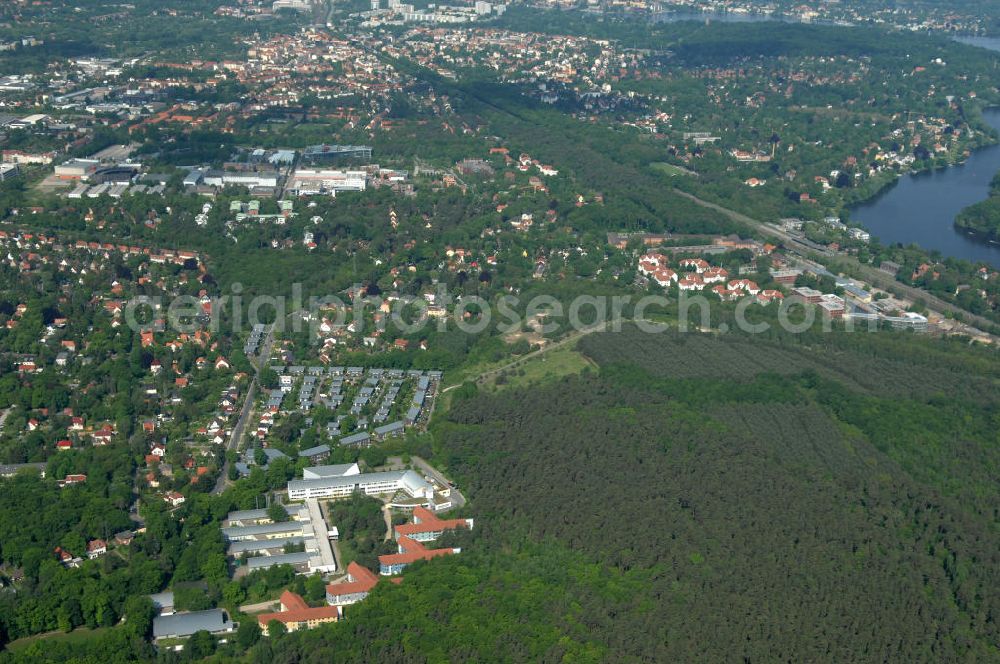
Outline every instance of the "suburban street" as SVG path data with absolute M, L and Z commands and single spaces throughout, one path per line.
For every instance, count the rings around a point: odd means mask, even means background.
M 238 451 L 245 427 L 251 416 L 258 383 L 258 374 L 269 359 L 273 342 L 273 326 L 269 327 L 257 360 L 253 364 L 256 373 L 252 378 L 239 416 L 226 443 L 226 451 Z M 211 493 L 217 495 L 223 492 L 228 482 L 229 462 L 227 458 L 224 464 L 214 488 Z

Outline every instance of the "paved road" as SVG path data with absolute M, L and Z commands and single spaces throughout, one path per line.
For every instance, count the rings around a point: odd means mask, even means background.
M 384 505 L 382 508 L 383 517 L 386 528 L 386 532 L 384 536 L 384 541 L 388 541 L 392 539 L 393 531 L 391 513 L 391 509 L 388 505 Z
M 339 540 L 330 540 L 330 544 L 334 556 L 337 573 L 346 573 L 346 565 L 339 546 Z M 329 510 L 329 501 L 320 502 L 320 506 L 325 523 L 331 527 L 329 528 L 337 527 L 337 524 L 332 521 Z
M 416 456 L 412 456 L 410 461 L 424 473 L 435 480 L 443 486 L 451 486 L 451 480 L 421 457 Z M 453 489 L 451 498 L 455 508 L 462 508 L 466 503 L 466 499 L 457 489 Z
M 898 293 L 909 299 L 922 301 L 929 307 L 936 310 L 953 314 L 957 319 L 977 327 L 983 332 L 995 328 L 996 324 L 988 319 L 968 312 L 961 308 L 937 297 L 925 290 L 900 283 L 893 277 L 872 266 L 860 263 L 857 259 L 849 256 L 827 252 L 825 256 L 833 259 L 858 274 L 860 279 L 885 290 Z M 716 211 L 734 220 L 755 228 L 763 234 L 779 239 L 784 245 L 797 251 L 806 256 L 820 252 L 784 231 L 735 211 L 701 199 L 691 194 L 675 189 L 676 193 L 698 204 Z M 1000 338 L 989 333 L 996 342 Z
M 250 418 L 258 385 L 258 377 L 256 374 L 251 381 L 238 419 L 226 444 L 226 452 L 231 450 L 238 451 L 244 430 Z M 256 362 L 253 363 L 255 373 L 259 374 L 270 357 L 271 349 L 273 345 L 273 326 L 270 326 Z M 212 493 L 214 496 L 223 492 L 228 483 L 228 477 L 229 461 L 226 460 Z
M 443 486 L 448 486 L 452 484 L 451 480 L 428 462 L 422 458 L 417 456 L 410 456 L 411 464 L 417 468 L 424 474 L 432 478 Z M 401 457 L 397 456 L 390 456 L 380 470 L 396 470 L 405 468 Z M 465 505 L 467 501 L 460 491 L 456 489 L 452 493 L 452 500 L 455 507 L 461 507 Z M 387 529 L 391 534 L 391 524 L 387 519 Z

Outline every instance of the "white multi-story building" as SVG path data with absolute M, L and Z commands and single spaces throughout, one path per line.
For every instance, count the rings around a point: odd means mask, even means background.
M 429 500 L 433 498 L 433 487 L 417 473 L 411 470 L 322 477 L 314 479 L 291 480 L 287 487 L 289 500 L 303 500 L 311 498 L 329 498 L 346 497 L 357 491 L 370 495 L 393 494 L 401 489 L 413 498 L 423 498 Z

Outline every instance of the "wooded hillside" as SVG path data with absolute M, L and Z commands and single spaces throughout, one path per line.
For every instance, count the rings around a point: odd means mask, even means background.
M 440 454 L 468 491 L 478 527 L 462 544 L 464 554 L 413 569 L 401 587 L 380 589 L 370 602 L 356 607 L 351 622 L 262 645 L 275 662 L 326 653 L 357 660 L 388 658 L 407 661 L 609 661 L 985 661 L 997 658 L 1000 573 L 996 358 L 944 342 L 855 335 L 824 338 L 823 351 L 804 342 L 745 342 L 736 337 L 653 335 L 630 331 L 587 336 L 579 346 L 601 369 L 538 387 L 458 399 L 440 430 Z

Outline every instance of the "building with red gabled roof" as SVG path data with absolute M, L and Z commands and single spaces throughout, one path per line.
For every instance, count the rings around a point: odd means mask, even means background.
M 760 290 L 759 286 L 754 281 L 747 279 L 738 279 L 732 280 L 728 283 L 729 290 L 739 291 L 743 291 L 751 295 L 756 295 Z
M 730 289 L 726 286 L 722 284 L 717 284 L 710 289 L 723 300 L 730 300 L 738 298 L 741 294 L 739 291 Z
M 784 296 L 779 290 L 773 289 L 764 289 L 755 297 L 760 304 L 765 305 L 775 300 L 783 300 Z
M 688 274 L 679 279 L 678 286 L 680 290 L 685 291 L 697 290 L 699 291 L 704 289 L 705 284 L 700 274 Z
M 380 573 L 385 576 L 398 574 L 408 565 L 419 560 L 426 560 L 444 555 L 460 553 L 460 549 L 454 548 L 428 549 L 421 543 L 435 540 L 446 531 L 461 528 L 473 529 L 473 519 L 456 519 L 442 520 L 429 510 L 419 506 L 414 508 L 412 523 L 402 524 L 395 527 L 394 532 L 397 541 L 398 553 L 379 556 Z
M 335 622 L 340 619 L 340 608 L 336 606 L 330 606 L 310 607 L 301 596 L 286 589 L 281 595 L 279 600 L 281 610 L 278 612 L 261 614 L 257 616 L 258 623 L 264 636 L 268 636 L 268 624 L 276 620 L 284 624 L 289 633 L 303 628 L 308 629 L 323 623 Z
M 102 428 L 92 434 L 92 437 L 94 445 L 106 445 L 110 443 L 114 434 L 114 431 L 109 424 L 105 424 Z
M 58 483 L 60 487 L 63 487 L 75 484 L 85 483 L 87 480 L 87 474 L 67 474 L 64 479 Z
M 408 565 L 421 560 L 429 560 L 436 557 L 460 553 L 460 549 L 456 548 L 429 549 L 420 542 L 405 536 L 401 536 L 397 539 L 398 553 L 379 556 L 380 574 L 384 576 L 391 576 L 402 572 Z
M 177 507 L 185 502 L 185 497 L 180 493 L 175 491 L 171 491 L 164 495 L 164 501 L 172 506 Z
M 87 554 L 88 558 L 93 560 L 107 552 L 107 543 L 102 539 L 95 539 L 87 543 Z
M 412 522 L 397 525 L 394 530 L 396 539 L 405 536 L 417 541 L 434 541 L 446 531 L 461 528 L 473 529 L 474 519 L 441 519 L 428 509 L 422 506 L 416 506 L 412 514 Z
M 710 264 L 702 258 L 688 258 L 686 259 L 682 259 L 679 263 L 680 267 L 686 269 L 694 269 L 699 275 L 710 268 Z
M 78 567 L 82 559 L 57 546 L 54 550 L 54 552 L 60 562 L 66 567 L 70 567 L 74 568 Z
M 702 275 L 702 278 L 705 283 L 720 283 L 725 281 L 728 277 L 728 271 L 721 267 L 712 266 L 706 269 Z
M 67 451 L 72 449 L 73 445 L 72 441 L 68 440 L 59 440 L 56 445 L 56 449 L 59 451 Z
M 326 600 L 328 604 L 336 606 L 348 605 L 363 600 L 378 581 L 378 576 L 366 568 L 353 561 L 347 567 L 347 581 L 339 583 L 326 585 Z

